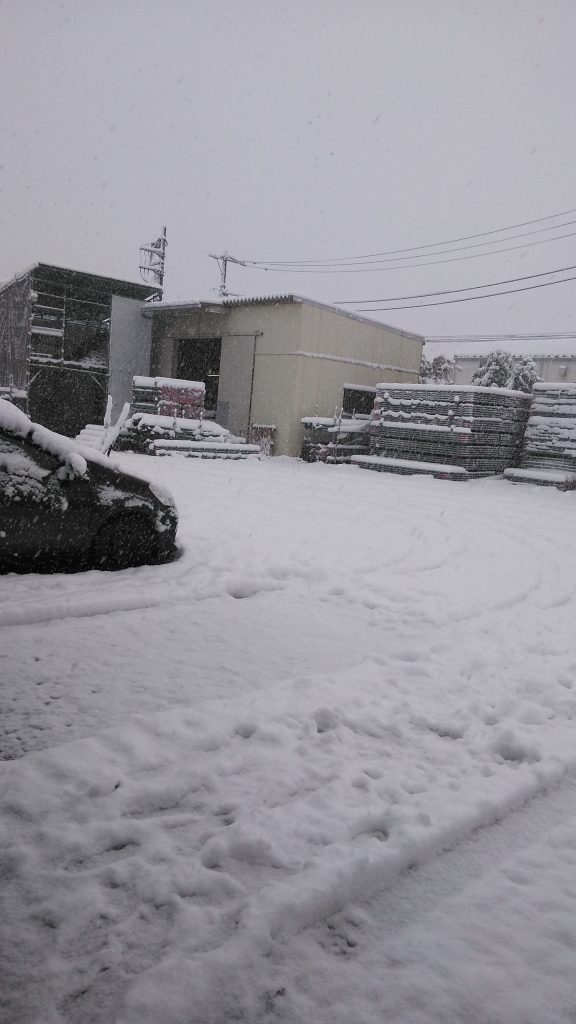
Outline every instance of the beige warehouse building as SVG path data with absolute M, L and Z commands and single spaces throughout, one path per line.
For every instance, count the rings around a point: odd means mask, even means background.
M 205 381 L 207 406 L 218 422 L 240 436 L 247 436 L 252 425 L 275 425 L 275 454 L 297 456 L 300 451 L 303 432 L 300 418 L 311 413 L 329 417 L 341 405 L 343 385 L 374 385 L 383 380 L 394 382 L 418 382 L 423 338 L 297 295 L 249 299 L 228 299 L 216 302 L 154 303 L 143 307 L 143 316 L 152 321 L 150 368 L 140 370 L 154 375 Z

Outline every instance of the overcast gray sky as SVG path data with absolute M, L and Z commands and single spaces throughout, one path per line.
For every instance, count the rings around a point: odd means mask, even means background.
M 576 2 L 570 0 L 97 0 L 0 0 L 0 281 L 38 260 L 138 280 L 138 247 L 168 226 L 166 298 L 211 297 L 219 279 L 208 253 L 226 250 L 239 257 L 278 261 L 338 258 L 400 249 L 470 235 L 576 208 Z M 229 289 L 242 294 L 297 292 L 325 301 L 367 299 L 459 288 L 576 265 L 576 223 L 556 232 L 570 237 L 504 253 L 432 266 L 345 274 L 291 274 L 231 267 Z M 485 301 L 374 314 L 379 319 L 425 334 L 576 330 L 575 282 Z

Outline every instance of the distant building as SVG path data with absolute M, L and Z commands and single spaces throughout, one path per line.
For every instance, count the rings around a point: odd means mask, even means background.
M 142 308 L 144 320 L 153 324 L 150 375 L 205 381 L 206 407 L 221 425 L 244 437 L 253 425 L 276 426 L 275 453 L 294 456 L 300 453 L 303 435 L 302 417 L 309 414 L 331 415 L 342 406 L 343 387 L 373 387 L 380 381 L 417 382 L 424 338 L 296 295 L 176 303 L 158 302 Z
M 426 339 L 424 353 L 425 359 L 432 360 L 435 356 L 443 355 L 456 361 L 455 383 L 470 384 L 475 371 L 490 352 L 500 350 L 516 355 L 527 355 L 533 358 L 542 381 L 563 383 L 576 382 L 576 335 L 563 338 L 517 338 L 513 340 L 496 339 L 477 337 L 472 340 L 453 338 L 444 340 Z
M 87 422 L 102 422 L 108 393 L 113 394 L 116 407 L 130 388 L 132 375 L 147 370 L 150 358 L 151 324 L 140 315 L 144 301 L 161 293 L 153 287 L 41 263 L 37 263 L 0 288 L 0 389 L 7 388 L 28 394 L 28 411 L 33 419 L 58 432 L 74 437 Z

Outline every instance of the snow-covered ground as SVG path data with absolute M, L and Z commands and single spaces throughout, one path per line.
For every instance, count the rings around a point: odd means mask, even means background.
M 173 489 L 179 507 L 181 556 L 168 565 L 104 574 L 0 577 L 0 688 L 3 706 L 0 749 L 0 841 L 2 976 L 0 1018 L 4 1024 L 258 1024 L 565 1024 L 576 1019 L 576 688 L 576 494 L 495 480 L 455 483 L 281 460 L 237 463 L 123 456 L 117 461 Z

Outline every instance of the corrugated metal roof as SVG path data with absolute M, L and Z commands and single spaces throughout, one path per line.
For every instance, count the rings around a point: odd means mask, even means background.
M 285 294 L 250 296 L 230 296 L 223 299 L 182 301 L 172 302 L 158 302 L 150 303 L 144 311 L 145 315 L 163 312 L 176 312 L 183 311 L 187 308 L 194 309 L 219 306 L 223 309 L 230 309 L 253 306 L 288 304 L 306 304 L 331 311 L 341 316 L 390 331 L 400 336 L 420 342 L 424 341 L 423 336 L 403 330 L 378 320 L 359 315 L 342 309 L 338 306 L 323 302 L 307 297 L 291 293 Z
M 242 296 L 233 296 L 227 297 L 222 300 L 223 305 L 229 307 L 244 305 L 260 305 L 298 303 L 312 301 L 294 294 L 276 294 L 278 295 Z

